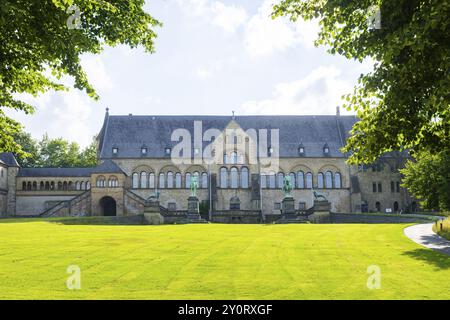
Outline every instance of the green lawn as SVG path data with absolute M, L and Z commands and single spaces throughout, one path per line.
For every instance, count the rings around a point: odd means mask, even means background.
M 81 298 L 94 299 L 356 299 L 450 299 L 450 257 L 425 249 L 403 236 L 404 225 L 323 225 L 312 224 L 290 225 L 223 225 L 219 224 L 148 226 L 73 225 L 35 220 L 0 220 L 0 299 L 77 299 Z M 65 283 L 68 276 L 66 269 L 71 263 L 81 267 L 81 290 L 68 290 Z M 381 289 L 370 290 L 366 287 L 368 265 L 377 265 L 382 269 Z

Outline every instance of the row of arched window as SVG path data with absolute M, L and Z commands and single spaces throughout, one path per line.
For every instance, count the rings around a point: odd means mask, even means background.
M 51 181 L 22 181 L 22 190 L 27 191 L 48 191 L 59 190 L 66 191 L 77 190 L 81 191 L 85 190 L 89 190 L 91 186 L 89 181 L 57 181 L 59 182 Z
M 199 173 L 201 172 L 196 171 L 192 173 L 189 172 L 184 174 L 184 178 L 182 173 L 169 171 L 165 173 L 161 173 L 158 175 L 158 179 L 156 182 L 156 175 L 152 172 L 148 173 L 144 171 L 140 173 L 134 172 L 132 175 L 132 188 L 137 189 L 146 189 L 148 188 L 152 189 L 158 187 L 159 189 L 170 188 L 176 188 L 178 189 L 185 188 L 189 189 L 190 187 L 191 177 L 197 177 L 198 185 L 199 188 L 208 188 L 208 174 L 205 172 Z
M 337 172 L 326 171 L 325 173 L 321 172 L 318 173 L 316 178 L 317 180 L 317 184 L 315 184 L 315 187 L 322 189 L 342 188 L 342 183 L 341 174 Z M 294 188 L 303 189 L 311 189 L 314 185 L 314 181 L 313 174 L 310 172 L 305 173 L 302 171 L 298 171 L 297 173 L 291 172 L 289 175 L 291 179 L 291 183 Z M 261 174 L 261 187 L 270 189 L 281 188 L 283 187 L 285 174 L 281 172 L 277 174 L 273 173 L 268 175 Z
M 107 178 L 103 176 L 98 176 L 96 182 L 96 187 L 101 188 L 105 188 L 107 187 L 112 188 L 117 187 L 119 186 L 118 182 L 118 178 L 115 176 L 111 176 Z
M 220 170 L 220 188 L 249 188 L 249 171 L 247 167 L 242 167 L 240 171 L 237 167 L 232 167 L 228 172 L 228 168 L 222 167 Z

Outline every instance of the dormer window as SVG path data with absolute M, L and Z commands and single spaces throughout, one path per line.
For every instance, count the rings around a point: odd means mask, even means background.
M 165 153 L 166 155 L 170 155 L 171 153 L 171 149 L 172 148 L 169 147 L 165 148 Z
M 304 148 L 303 144 L 300 144 L 298 148 L 298 153 L 300 156 L 304 156 L 305 154 L 305 146 Z
M 270 156 L 272 156 L 273 152 L 273 147 L 269 147 L 268 150 L 269 157 Z
M 142 155 L 146 155 L 148 151 L 148 148 L 146 147 L 142 147 L 141 149 L 141 153 Z
M 113 155 L 117 155 L 119 150 L 117 147 L 113 147 L 112 149 L 112 153 Z
M 200 153 L 200 149 L 198 148 L 194 148 L 194 155 L 198 155 Z
M 330 150 L 328 144 L 325 144 L 323 148 L 323 151 L 324 155 L 328 155 L 330 154 Z

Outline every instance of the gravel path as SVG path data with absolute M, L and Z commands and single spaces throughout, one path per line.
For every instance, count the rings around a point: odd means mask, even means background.
M 431 249 L 445 254 L 450 255 L 450 241 L 446 240 L 435 233 L 432 230 L 433 223 L 429 223 L 425 224 L 419 224 L 405 228 L 403 233 L 409 238 L 415 242 L 423 246 Z

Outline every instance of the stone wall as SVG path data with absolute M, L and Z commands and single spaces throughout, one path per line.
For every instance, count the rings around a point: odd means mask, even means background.
M 29 215 L 38 215 L 42 213 L 53 206 L 62 201 L 68 201 L 74 198 L 76 196 L 64 195 L 25 195 L 18 195 L 16 201 L 16 215 L 24 216 Z
M 351 223 L 376 224 L 399 223 L 423 223 L 432 222 L 434 218 L 428 217 L 423 217 L 403 215 L 391 214 L 351 214 L 331 213 L 331 223 Z

